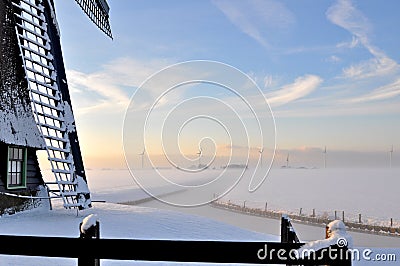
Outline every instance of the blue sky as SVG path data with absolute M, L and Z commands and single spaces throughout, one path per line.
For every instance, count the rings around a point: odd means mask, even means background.
M 211 60 L 230 65 L 244 72 L 254 80 L 270 104 L 276 121 L 277 163 L 282 165 L 288 151 L 297 155 L 298 163 L 321 166 L 320 154 L 325 146 L 340 157 L 348 153 L 347 161 L 360 153 L 366 154 L 364 164 L 382 159 L 381 166 L 386 165 L 389 148 L 394 145 L 393 163 L 400 165 L 396 150 L 400 148 L 400 59 L 399 2 L 395 0 L 381 1 L 376 0 L 356 1 L 277 1 L 271 0 L 233 1 L 227 0 L 205 1 L 109 1 L 111 24 L 114 40 L 110 40 L 95 27 L 74 2 L 55 0 L 57 17 L 61 31 L 64 56 L 81 146 L 89 167 L 107 166 L 120 168 L 123 163 L 122 134 L 124 115 L 134 92 L 149 76 L 170 65 L 191 60 Z M 137 153 L 141 152 L 142 147 L 137 147 Z

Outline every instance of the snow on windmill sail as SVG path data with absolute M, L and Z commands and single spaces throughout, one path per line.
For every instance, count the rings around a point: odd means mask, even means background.
M 74 208 L 83 209 L 91 207 L 90 193 L 87 186 L 86 177 L 78 139 L 65 71 L 60 42 L 60 34 L 55 14 L 53 0 L 0 0 L 1 9 L 0 18 L 3 22 L 1 26 L 9 30 L 2 37 L 2 57 L 12 62 L 15 69 L 12 73 L 2 70 L 0 78 L 2 83 L 2 107 L 0 111 L 0 122 L 2 126 L 0 136 L 0 140 L 7 145 L 13 145 L 17 147 L 28 147 L 36 149 L 46 149 L 51 167 L 56 181 L 46 183 L 50 188 L 50 192 L 63 199 L 65 208 Z M 112 38 L 109 22 L 109 6 L 105 0 L 76 0 L 76 2 L 94 23 L 107 35 Z M 13 85 L 9 80 L 15 79 L 19 78 L 14 84 L 18 86 L 18 91 L 12 90 Z M 15 49 L 13 53 L 8 52 L 3 48 L 9 46 Z M 14 110 L 15 114 L 9 114 L 9 110 Z M 17 103 L 19 98 L 21 103 Z

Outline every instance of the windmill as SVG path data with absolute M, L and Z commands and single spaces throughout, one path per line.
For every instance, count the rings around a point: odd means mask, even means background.
M 326 168 L 326 158 L 327 150 L 326 145 L 323 152 L 324 156 L 324 168 Z
M 288 169 L 289 165 L 289 153 L 287 155 L 286 162 L 286 166 Z
M 46 182 L 49 192 L 56 197 L 62 198 L 64 207 L 68 209 L 74 208 L 81 209 L 91 208 L 91 202 L 72 108 L 61 48 L 59 27 L 56 18 L 53 0 L 0 0 L 0 41 L 1 64 L 0 81 L 0 122 L 1 126 L 0 141 L 0 160 L 8 161 L 9 165 L 15 163 L 21 166 L 18 173 L 8 170 L 7 189 L 9 189 L 9 180 L 15 180 L 10 183 L 18 189 L 28 189 L 29 179 L 41 177 L 37 160 L 36 150 L 46 149 L 54 178 L 54 182 Z M 109 7 L 106 0 L 77 0 L 75 1 L 99 29 L 112 39 L 109 21 Z M 32 167 L 37 170 L 32 177 L 27 169 Z M 8 152 L 8 156 L 2 155 Z
M 261 166 L 260 164 L 261 168 L 263 166 L 263 162 L 262 158 L 263 160 L 262 155 L 264 150 L 265 149 L 261 147 L 258 152 L 260 153 L 260 160 Z
M 144 164 L 144 159 L 145 151 L 145 147 L 142 152 L 137 155 L 141 156 L 141 167 L 143 170 Z
M 201 161 L 200 161 L 202 154 L 202 150 L 200 147 L 198 153 L 197 151 L 198 159 L 198 166 L 200 169 L 201 165 Z
M 389 152 L 389 163 L 391 169 L 392 167 L 392 158 L 394 149 L 393 151 L 393 146 L 392 144 L 391 149 Z

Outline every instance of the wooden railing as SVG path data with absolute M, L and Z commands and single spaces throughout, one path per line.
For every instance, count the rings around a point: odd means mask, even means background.
M 317 258 L 299 259 L 295 256 L 296 252 L 304 243 L 257 242 L 209 241 L 185 240 L 154 240 L 132 239 L 106 239 L 100 238 L 99 229 L 99 224 L 97 221 L 95 230 L 91 229 L 75 238 L 68 237 L 22 236 L 0 235 L 0 254 L 9 255 L 76 258 L 79 266 L 84 266 L 100 265 L 100 259 L 119 260 L 146 261 L 181 262 L 216 263 L 274 264 L 299 265 L 316 264 L 339 265 L 351 265 L 351 258 L 342 258 L 336 255 L 334 260 L 326 256 L 322 256 Z M 339 254 L 340 250 L 333 250 L 330 254 Z M 280 231 L 287 231 L 287 228 Z
M 269 210 L 258 208 L 254 208 L 246 205 L 246 201 L 241 205 L 235 203 L 229 202 L 215 201 L 211 203 L 211 206 L 223 209 L 247 214 L 251 215 L 258 216 L 275 219 L 281 219 L 282 213 L 277 211 Z M 395 227 L 375 225 L 368 224 L 346 220 L 346 227 L 351 231 L 362 232 L 366 233 L 383 235 L 396 237 L 400 237 L 400 227 Z M 290 214 L 291 219 L 293 222 L 314 225 L 325 225 L 332 221 L 332 219 L 316 216 L 318 215 L 310 215 L 312 216 L 302 215 Z

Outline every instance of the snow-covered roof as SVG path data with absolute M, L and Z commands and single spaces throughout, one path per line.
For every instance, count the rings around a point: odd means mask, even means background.
M 32 111 L 28 111 L 24 110 L 21 106 L 15 106 L 14 104 L 14 108 L 10 108 L 5 110 L 0 110 L 0 141 L 9 144 L 24 146 L 41 149 L 45 149 L 45 144 L 43 139 L 37 127 L 33 116 Z
M 15 25 L 11 19 L 12 15 L 11 3 L 0 1 L 0 13 L 5 12 L 9 14 L 0 14 L 0 25 L 2 30 L 0 32 L 0 124 L 0 141 L 4 143 L 39 148 L 45 148 L 45 143 L 36 125 L 32 110 L 28 87 L 23 66 L 22 58 L 19 56 L 20 52 L 17 42 L 17 38 L 15 30 Z

